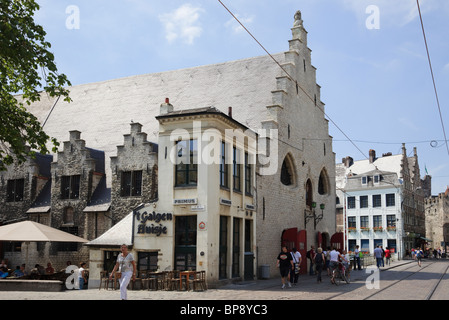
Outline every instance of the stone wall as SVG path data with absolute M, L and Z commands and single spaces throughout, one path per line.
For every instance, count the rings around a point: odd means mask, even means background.
M 260 165 L 257 179 L 257 231 L 258 265 L 270 264 L 271 277 L 279 273 L 275 266 L 277 256 L 281 249 L 281 236 L 285 229 L 294 228 L 307 231 L 307 250 L 312 245 L 317 246 L 317 231 L 332 236 L 335 232 L 335 155 L 332 151 L 332 139 L 329 135 L 328 122 L 324 117 L 324 105 L 320 99 L 320 87 L 316 82 L 316 70 L 311 64 L 310 50 L 307 46 L 307 34 L 302 25 L 293 28 L 293 38 L 290 42 L 290 50 L 285 53 L 285 61 L 283 65 L 288 74 L 280 70 L 277 80 L 277 88 L 273 88 L 273 105 L 267 107 L 268 119 L 263 124 L 264 128 L 278 130 L 278 137 L 271 140 L 269 144 L 278 143 L 277 160 L 277 171 L 271 175 L 260 175 Z M 305 212 L 311 213 L 311 207 L 306 203 L 308 198 L 317 204 L 316 215 L 321 214 L 320 205 L 324 203 L 323 218 L 315 228 L 313 218 L 305 225 Z M 288 161 L 291 183 L 287 186 L 281 182 L 282 167 L 284 159 Z M 324 190 L 319 189 L 321 175 Z M 307 191 L 308 180 L 312 190 Z
M 117 156 L 111 157 L 112 182 L 111 193 L 111 208 L 114 222 L 115 224 L 131 212 L 134 208 L 143 203 L 147 203 L 157 198 L 157 145 L 147 141 L 147 134 L 141 131 L 142 127 L 141 123 L 131 123 L 131 133 L 124 135 L 124 141 L 123 145 L 117 147 Z M 122 178 L 123 172 L 141 172 L 141 192 L 137 195 L 122 195 Z

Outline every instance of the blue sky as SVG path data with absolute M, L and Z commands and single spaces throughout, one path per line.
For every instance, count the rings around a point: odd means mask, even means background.
M 326 113 L 354 142 L 363 154 L 330 122 L 330 133 L 334 139 L 333 147 L 337 162 L 349 155 L 358 160 L 366 158 L 370 149 L 375 149 L 378 156 L 388 152 L 399 155 L 403 141 L 409 154 L 413 155 L 413 147 L 417 147 L 421 173 L 425 175 L 425 166 L 432 177 L 432 194 L 443 192 L 449 184 L 449 153 L 444 142 L 443 130 L 437 106 L 418 14 L 416 0 L 222 0 L 242 21 L 270 53 L 287 51 L 295 10 L 301 10 L 305 28 L 308 32 L 308 45 L 312 52 L 312 63 L 317 69 L 317 81 L 321 88 L 321 99 L 326 105 Z M 217 0 L 198 1 L 154 0 L 80 0 L 37 0 L 42 9 L 36 14 L 36 20 L 47 30 L 47 40 L 51 42 L 59 71 L 66 74 L 73 85 L 228 61 L 266 54 L 250 36 L 241 29 Z M 420 0 L 421 8 L 446 132 L 449 136 L 449 0 Z

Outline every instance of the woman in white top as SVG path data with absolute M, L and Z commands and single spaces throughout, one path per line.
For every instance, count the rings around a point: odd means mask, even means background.
M 122 300 L 127 300 L 127 287 L 131 279 L 135 282 L 136 267 L 134 259 L 132 254 L 128 252 L 128 248 L 126 244 L 121 245 L 121 252 L 117 258 L 117 262 L 112 271 L 109 278 L 112 279 L 113 275 L 118 268 L 121 273 L 121 276 L 119 280 L 120 286 L 120 295 Z

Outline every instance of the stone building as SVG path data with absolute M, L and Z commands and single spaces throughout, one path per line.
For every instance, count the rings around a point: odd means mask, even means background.
M 428 247 L 435 249 L 440 248 L 446 252 L 447 252 L 449 245 L 449 186 L 446 191 L 438 194 L 437 196 L 431 196 L 425 199 L 425 214 L 426 236 L 429 240 Z
M 426 176 L 421 180 L 417 151 L 415 147 L 413 157 L 408 157 L 404 143 L 402 153 L 397 155 L 386 153 L 377 158 L 375 150 L 369 150 L 369 159 L 356 161 L 349 157 L 344 158 L 341 164 L 337 164 L 337 196 L 343 205 L 342 211 L 348 251 L 353 251 L 358 244 L 363 252 L 372 253 L 375 247 L 379 245 L 392 248 L 399 258 L 404 257 L 412 248 L 425 245 L 426 241 L 425 234 L 424 201 L 426 196 L 430 194 L 430 176 Z
M 335 157 L 319 86 L 316 82 L 316 70 L 311 61 L 311 51 L 307 45 L 307 33 L 299 11 L 296 15 L 287 52 L 211 65 L 137 76 L 70 87 L 71 104 L 42 95 L 41 102 L 30 105 L 29 110 L 42 121 L 52 111 L 45 128 L 47 134 L 60 140 L 65 138 L 69 129 L 76 128 L 52 169 L 51 217 L 63 224 L 73 220 L 80 234 L 91 241 L 90 269 L 108 269 L 119 249 L 120 242 L 130 244 L 135 255 L 142 254 L 141 267 L 172 268 L 179 263 L 176 248 L 176 231 L 179 221 L 187 223 L 196 234 L 196 249 L 190 253 L 190 268 L 208 268 L 208 280 L 216 281 L 246 278 L 248 267 L 253 269 L 252 277 L 257 277 L 261 266 L 268 267 L 272 276 L 277 276 L 276 259 L 282 245 L 297 247 L 304 257 L 310 246 L 327 246 L 332 243 L 335 232 Z M 224 166 L 216 165 L 198 167 L 197 187 L 177 185 L 177 181 L 190 170 L 176 171 L 177 167 L 167 162 L 168 151 L 176 142 L 167 140 L 168 131 L 183 130 L 197 135 L 202 130 L 192 127 L 192 121 L 198 118 L 220 132 L 228 129 L 247 128 L 257 136 L 257 147 L 227 143 L 234 148 L 227 155 L 254 153 L 255 166 L 251 178 L 243 175 L 245 164 Z M 152 234 L 157 226 L 150 227 L 152 242 L 139 241 L 135 222 L 146 210 L 148 216 L 151 206 L 155 213 L 170 219 L 159 221 L 167 234 Z M 72 183 L 77 184 L 77 175 L 80 181 L 79 200 L 70 199 Z M 62 176 L 69 187 L 66 192 L 69 199 L 60 199 Z M 78 138 L 81 131 L 88 147 L 102 151 L 94 152 L 86 149 Z M 104 151 L 103 171 L 95 167 L 102 162 L 96 161 Z M 303 271 L 307 270 L 307 259 L 303 259 Z M 98 281 L 99 272 L 95 271 L 92 279 Z M 220 177 L 228 176 L 228 186 Z M 83 212 L 85 217 L 84 224 L 79 219 Z M 167 96 L 171 100 L 160 105 Z M 215 120 L 203 119 L 207 114 Z M 220 231 L 224 239 L 217 238 Z
M 111 203 L 112 219 L 114 224 L 124 218 L 134 208 L 143 203 L 148 203 L 157 198 L 157 144 L 147 141 L 147 134 L 141 131 L 143 126 L 140 123 L 132 122 L 130 134 L 124 134 L 124 144 L 117 146 L 117 156 L 111 156 L 111 174 L 112 178 L 111 197 Z
M 0 220 L 4 223 L 10 223 L 14 221 L 18 221 L 28 218 L 27 211 L 32 206 L 39 206 L 43 203 L 38 197 L 42 190 L 51 186 L 51 163 L 53 160 L 53 155 L 42 155 L 37 153 L 34 159 L 29 159 L 25 162 L 19 165 L 13 167 L 9 166 L 7 171 L 0 172 Z

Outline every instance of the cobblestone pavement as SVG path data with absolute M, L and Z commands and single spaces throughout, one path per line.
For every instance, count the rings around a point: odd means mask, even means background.
M 201 292 L 187 291 L 166 291 L 128 290 L 128 300 L 156 300 L 160 301 L 167 300 L 185 301 L 218 300 L 236 301 L 242 300 L 325 300 L 337 296 L 342 293 L 349 293 L 349 299 L 357 299 L 357 296 L 351 295 L 350 291 L 364 290 L 366 278 L 369 274 L 364 270 L 359 271 L 353 270 L 351 274 L 351 284 L 342 284 L 339 286 L 331 285 L 328 275 L 323 275 L 323 279 L 322 283 L 316 283 L 316 276 L 301 275 L 298 284 L 290 288 L 281 289 L 281 285 L 280 278 L 237 283 L 224 286 L 217 289 L 210 289 Z M 0 300 L 120 300 L 120 290 L 106 290 L 90 289 L 88 290 L 68 290 L 61 292 L 44 292 L 16 291 L 0 292 Z M 415 261 L 408 260 L 394 261 L 387 267 L 381 268 L 381 272 L 394 268 L 400 268 Z

